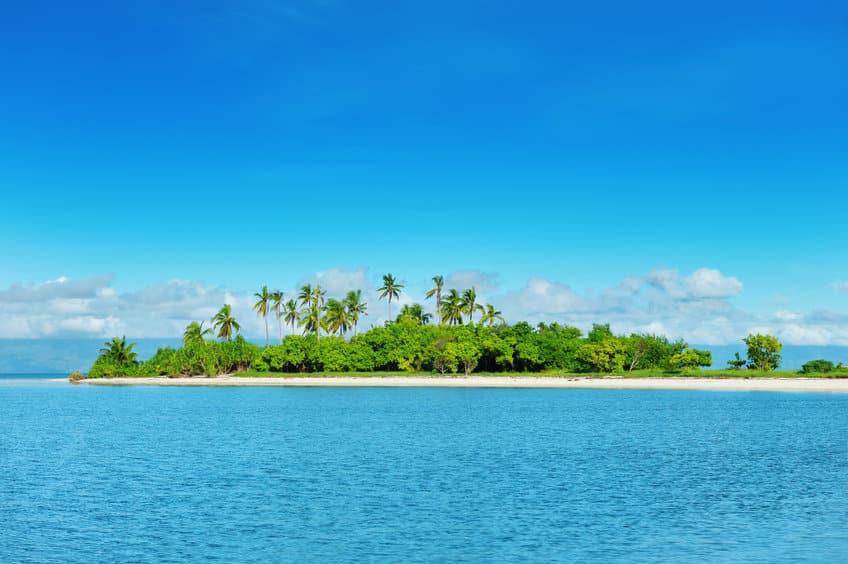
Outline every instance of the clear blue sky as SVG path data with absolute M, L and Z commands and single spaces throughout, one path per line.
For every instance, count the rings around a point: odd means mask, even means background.
M 794 310 L 848 313 L 848 297 L 838 284 L 848 279 L 844 195 L 848 182 L 848 11 L 844 2 L 384 2 L 325 0 L 294 2 L 148 2 L 27 2 L 6 4 L 0 23 L 0 187 L 0 286 L 114 274 L 114 287 L 123 293 L 177 278 L 248 292 L 264 282 L 290 287 L 317 270 L 367 268 L 371 278 L 388 271 L 421 288 L 432 274 L 468 270 L 498 273 L 502 291 L 517 290 L 537 276 L 589 294 L 657 269 L 716 269 L 745 283 L 733 302 L 751 312 L 767 312 L 776 300 Z

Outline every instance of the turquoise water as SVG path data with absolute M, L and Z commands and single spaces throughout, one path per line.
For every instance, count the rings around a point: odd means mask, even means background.
M 0 381 L 0 561 L 358 561 L 815 562 L 844 561 L 848 553 L 848 395 L 720 392 L 456 389 L 331 389 L 94 387 L 7 378 Z

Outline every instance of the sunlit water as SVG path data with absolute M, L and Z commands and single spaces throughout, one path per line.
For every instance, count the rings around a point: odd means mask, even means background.
M 96 387 L 8 377 L 0 380 L 0 561 L 353 561 L 841 562 L 848 556 L 848 395 L 721 392 L 461 389 L 329 389 Z

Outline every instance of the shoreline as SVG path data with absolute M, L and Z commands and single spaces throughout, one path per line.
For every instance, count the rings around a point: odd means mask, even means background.
M 848 379 L 778 378 L 758 378 L 744 379 L 673 377 L 652 378 L 588 377 L 499 377 L 495 376 L 443 377 L 409 376 L 333 377 L 248 377 L 218 376 L 214 377 L 193 377 L 171 378 L 167 377 L 111 378 L 86 379 L 75 383 L 102 386 L 160 386 L 255 387 L 400 387 L 554 389 L 656 390 L 754 391 L 838 393 L 848 393 Z

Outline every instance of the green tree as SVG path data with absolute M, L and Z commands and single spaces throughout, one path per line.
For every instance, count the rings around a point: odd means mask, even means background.
M 672 355 L 670 359 L 670 364 L 673 368 L 685 370 L 688 369 L 697 369 L 702 366 L 712 366 L 712 356 L 710 351 L 703 351 L 695 349 L 687 349 L 679 353 Z
M 388 320 L 392 320 L 391 309 L 391 304 L 393 299 L 397 300 L 404 286 L 404 285 L 398 283 L 391 273 L 383 276 L 383 286 L 377 289 L 379 299 L 387 298 L 388 302 Z
M 312 286 L 308 284 L 302 287 L 298 295 L 298 300 L 305 308 L 303 311 L 303 316 L 300 321 L 300 325 L 304 328 L 304 332 L 313 332 L 318 340 L 320 336 L 321 320 L 321 314 L 325 304 L 325 300 L 326 292 L 322 289 L 320 285 Z
M 137 364 L 137 354 L 133 349 L 137 343 L 127 343 L 125 336 L 119 338 L 115 337 L 111 341 L 107 341 L 100 350 L 101 356 L 119 365 Z
M 256 311 L 258 316 L 264 317 L 266 337 L 266 348 L 270 343 L 268 319 L 269 306 L 272 299 L 272 295 L 269 291 L 267 285 L 262 287 L 261 291 L 254 294 L 258 301 L 253 305 L 253 309 Z
M 212 319 L 213 328 L 218 330 L 217 337 L 231 342 L 231 340 L 234 334 L 240 330 L 240 325 L 232 315 L 231 307 L 230 304 L 224 304 Z
M 735 357 L 727 362 L 728 366 L 733 370 L 740 370 L 746 367 L 747 361 L 740 356 L 739 352 L 735 352 Z
M 411 305 L 404 305 L 397 319 L 398 322 L 404 319 L 409 319 L 420 325 L 427 325 L 432 317 L 432 315 L 424 311 L 421 305 L 416 303 Z
M 361 316 L 367 316 L 367 303 L 362 300 L 362 294 L 361 290 L 350 290 L 347 294 L 344 301 L 347 309 L 348 317 L 352 324 L 355 336 L 357 333 L 357 327 Z
M 203 326 L 203 322 L 191 322 L 186 328 L 183 335 L 183 347 L 189 347 L 196 344 L 203 343 L 206 336 L 211 334 L 212 330 L 208 328 L 204 329 Z
M 436 315 L 441 325 L 442 321 L 441 309 L 442 301 L 442 290 L 444 286 L 444 278 L 440 274 L 432 278 L 434 285 L 434 287 L 425 293 L 425 299 L 429 299 L 435 296 L 436 302 L 435 307 Z
M 782 349 L 782 345 L 777 337 L 769 335 L 752 334 L 742 340 L 747 346 L 748 366 L 754 370 L 769 371 L 777 369 L 780 365 L 782 359 L 779 353 Z
M 276 290 L 271 293 L 272 304 L 271 309 L 275 315 L 278 324 L 280 344 L 283 340 L 283 327 L 282 322 L 284 301 L 284 292 Z
M 350 328 L 350 322 L 348 310 L 344 302 L 332 298 L 327 301 L 325 318 L 327 331 L 330 333 L 337 333 L 341 338 Z
M 485 304 L 485 311 L 482 316 L 480 320 L 482 324 L 488 323 L 488 326 L 491 327 L 495 325 L 495 323 L 500 322 L 500 324 L 505 324 L 505 320 L 503 316 L 501 311 L 495 309 L 495 307 L 491 304 Z
M 466 289 L 463 294 L 461 300 L 461 306 L 462 312 L 468 316 L 468 324 L 473 323 L 473 315 L 475 311 L 484 312 L 483 306 L 477 303 L 477 297 L 476 290 L 473 286 L 472 288 Z
M 302 313 L 297 303 L 294 299 L 288 299 L 283 306 L 282 311 L 284 320 L 291 328 L 291 333 L 294 334 L 296 324 Z
M 592 343 L 598 343 L 609 339 L 613 339 L 614 337 L 609 324 L 593 324 L 592 328 L 587 336 L 588 341 Z
M 462 297 L 456 289 L 449 289 L 447 295 L 443 296 L 440 310 L 442 322 L 451 325 L 458 325 L 463 323 L 463 308 Z
M 448 356 L 456 359 L 458 363 L 463 369 L 466 376 L 473 372 L 477 365 L 482 353 L 477 341 L 475 334 L 470 331 L 457 331 L 456 336 L 456 340 L 449 342 L 446 346 Z
M 588 372 L 612 373 L 622 371 L 626 357 L 626 349 L 623 343 L 614 338 L 610 338 L 599 342 L 588 342 L 580 346 L 575 353 L 575 358 L 581 366 L 581 371 Z
M 837 369 L 833 362 L 823 359 L 817 359 L 819 360 L 814 360 L 804 363 L 800 372 L 803 374 L 818 373 L 827 373 L 832 372 Z

